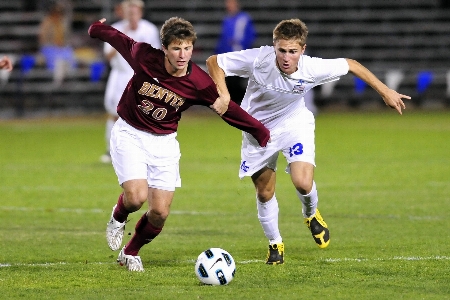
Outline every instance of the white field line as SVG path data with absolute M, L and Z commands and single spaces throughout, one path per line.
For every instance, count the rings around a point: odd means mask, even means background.
M 40 211 L 44 212 L 46 211 L 51 212 L 72 213 L 102 213 L 106 211 L 101 209 L 95 208 L 91 209 L 73 208 L 54 208 L 48 207 L 50 208 L 36 207 L 24 207 L 4 206 L 0 206 L 0 210 L 9 211 Z
M 388 258 L 374 258 L 370 259 L 360 258 L 332 258 L 324 259 L 323 261 L 334 263 L 339 262 L 356 262 L 377 261 L 414 261 L 435 260 L 450 260 L 450 256 L 430 256 L 426 257 L 414 256 L 410 257 L 406 256 L 394 256 L 396 257 Z
M 114 262 L 88 262 L 90 263 L 84 262 L 73 263 L 63 262 L 58 262 L 54 263 L 38 263 L 34 264 L 16 263 L 0 263 L 0 268 L 11 267 L 17 267 L 15 266 L 22 267 L 49 267 L 53 266 L 70 265 L 89 264 L 96 264 L 100 265 L 107 264 L 117 264 Z
M 318 260 L 318 262 L 323 261 L 332 263 L 351 262 L 359 262 L 382 261 L 426 261 L 435 260 L 437 261 L 450 260 L 450 256 L 430 256 L 426 257 L 414 256 L 396 256 L 389 258 L 374 258 L 370 259 L 360 258 L 330 258 L 326 259 Z M 114 262 L 79 262 L 75 263 L 63 262 L 56 262 L 54 263 L 38 263 L 34 264 L 16 263 L 0 263 L 0 268 L 17 267 L 50 267 L 55 266 L 74 265 L 87 264 L 102 265 L 117 264 Z M 245 260 L 237 262 L 237 264 L 244 264 L 263 263 L 265 260 Z M 196 260 L 189 260 L 180 262 L 183 263 L 194 264 Z

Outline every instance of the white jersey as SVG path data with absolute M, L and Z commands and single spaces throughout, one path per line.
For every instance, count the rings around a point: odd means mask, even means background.
M 220 54 L 217 57 L 219 67 L 224 70 L 226 76 L 237 76 L 249 78 L 247 89 L 241 105 L 248 113 L 260 121 L 270 130 L 282 121 L 298 114 L 306 107 L 303 97 L 310 89 L 318 85 L 337 80 L 342 76 L 348 73 L 349 69 L 348 63 L 344 58 L 330 59 L 324 59 L 302 55 L 298 64 L 298 70 L 290 75 L 281 72 L 276 65 L 276 58 L 274 46 L 264 46 L 257 48 Z
M 117 115 L 116 110 L 117 105 L 127 84 L 134 73 L 134 72 L 130 66 L 122 56 L 117 52 L 110 61 L 111 70 L 107 82 L 105 94 L 105 109 L 111 114 Z M 152 45 L 155 48 L 161 48 L 161 45 L 158 28 L 152 23 L 146 20 L 141 19 L 136 30 L 129 30 L 128 20 L 121 20 L 111 25 L 111 26 L 124 33 L 136 41 L 141 42 L 145 42 Z M 106 55 L 115 49 L 109 43 L 104 43 L 103 53 Z

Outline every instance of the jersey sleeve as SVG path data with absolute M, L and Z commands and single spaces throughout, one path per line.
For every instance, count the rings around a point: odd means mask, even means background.
M 265 147 L 270 139 L 270 132 L 262 123 L 251 116 L 246 112 L 238 105 L 234 102 L 230 101 L 228 109 L 226 113 L 222 117 L 223 120 L 234 127 L 246 132 L 250 133 L 258 142 L 260 146 Z
M 94 22 L 90 27 L 88 31 L 89 35 L 93 38 L 97 38 L 109 44 L 116 49 L 134 70 L 138 69 L 139 64 L 137 59 L 136 59 L 138 51 L 142 43 L 138 43 L 123 33 L 108 25 L 103 24 L 100 22 Z
M 222 119 L 227 123 L 232 126 L 236 128 L 249 133 L 258 141 L 259 145 L 263 147 L 267 145 L 267 143 L 270 138 L 270 133 L 268 129 L 259 121 L 253 117 L 245 111 L 238 105 L 234 102 L 230 101 L 228 109 L 226 113 L 222 115 Z M 204 89 L 200 92 L 200 97 L 202 100 L 202 104 L 207 106 L 212 105 L 219 96 L 215 84 L 211 79 L 211 84 Z
M 347 74 L 349 70 L 349 66 L 345 58 L 328 59 L 324 59 L 315 57 L 309 57 L 309 60 L 307 64 L 309 71 L 314 78 L 316 85 L 320 85 L 329 82 L 337 80 L 342 76 Z
M 103 48 L 103 54 L 106 55 L 111 52 L 114 48 L 108 43 L 105 42 Z M 122 30 L 120 29 L 121 21 L 111 24 L 111 27 L 116 28 L 118 30 Z
M 248 78 L 252 72 L 254 60 L 258 55 L 261 49 L 257 48 L 253 48 L 255 49 L 250 49 L 220 54 L 217 55 L 217 59 L 218 65 L 224 72 L 226 76 L 238 76 Z

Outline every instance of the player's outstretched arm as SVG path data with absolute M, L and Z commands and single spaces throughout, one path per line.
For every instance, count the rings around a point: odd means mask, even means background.
M 369 85 L 378 92 L 383 99 L 386 105 L 392 108 L 397 110 L 399 114 L 402 114 L 402 109 L 405 109 L 406 107 L 402 99 L 411 99 L 411 97 L 406 95 L 400 94 L 394 90 L 390 89 L 383 83 L 370 71 L 358 62 L 352 59 L 346 59 L 349 65 L 349 72 L 353 73 L 357 77 L 361 79 Z
M 11 60 L 6 56 L 5 56 L 1 59 L 0 60 L 0 69 L 5 69 L 3 70 L 11 71 L 13 69 L 13 65 Z
M 122 56 L 135 71 L 140 68 L 140 64 L 138 58 L 140 49 L 144 43 L 138 43 L 128 36 L 114 28 L 108 25 L 104 24 L 107 19 L 103 18 L 98 21 L 94 22 L 88 29 L 88 34 L 93 38 L 97 38 L 105 42 L 109 43 L 112 47 L 116 49 L 118 53 Z
M 206 64 L 208 69 L 208 73 L 216 84 L 219 96 L 216 100 L 210 107 L 214 111 L 221 116 L 227 111 L 229 105 L 230 99 L 230 95 L 226 85 L 225 78 L 225 74 L 223 70 L 219 66 L 217 62 L 217 55 L 213 55 L 206 60 Z

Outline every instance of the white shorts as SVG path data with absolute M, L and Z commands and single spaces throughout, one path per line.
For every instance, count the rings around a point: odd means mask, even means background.
M 176 140 L 177 133 L 162 135 L 154 134 L 138 130 L 126 123 L 123 119 L 119 118 L 115 123 L 112 130 L 110 143 L 112 163 L 120 185 L 129 180 L 138 179 L 147 179 L 149 187 L 170 191 L 174 191 L 176 187 L 181 187 L 181 180 L 179 172 L 179 160 L 181 155 L 178 141 Z
M 261 147 L 253 137 L 252 135 L 244 132 L 243 137 L 241 151 L 241 162 L 239 172 L 239 176 L 241 179 L 246 176 L 251 176 L 258 171 L 265 167 L 276 170 L 279 151 L 281 151 L 286 159 L 288 164 L 286 168 L 286 172 L 290 172 L 289 163 L 297 161 L 301 161 L 310 163 L 315 166 L 315 146 L 314 142 L 315 136 L 315 123 L 314 116 L 308 109 L 303 109 L 300 113 L 282 121 L 269 131 L 271 136 L 269 144 L 265 147 Z

